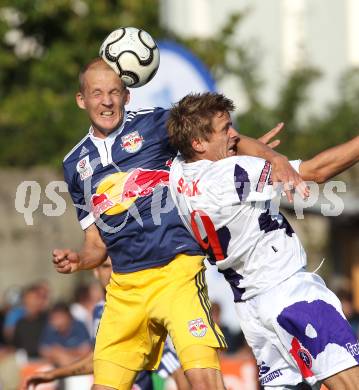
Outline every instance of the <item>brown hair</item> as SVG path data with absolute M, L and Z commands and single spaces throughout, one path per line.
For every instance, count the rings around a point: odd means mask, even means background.
M 170 144 L 179 151 L 185 159 L 190 159 L 194 157 L 195 153 L 192 147 L 192 141 L 195 139 L 203 139 L 208 141 L 208 137 L 213 131 L 212 120 L 215 114 L 233 111 L 235 107 L 233 101 L 218 93 L 207 92 L 202 94 L 196 93 L 190 94 L 181 99 L 180 101 L 172 106 L 167 124 Z

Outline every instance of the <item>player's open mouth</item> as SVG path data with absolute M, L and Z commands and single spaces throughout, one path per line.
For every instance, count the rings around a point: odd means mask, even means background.
M 228 149 L 227 154 L 228 157 L 237 155 L 237 149 L 236 144 L 231 145 Z

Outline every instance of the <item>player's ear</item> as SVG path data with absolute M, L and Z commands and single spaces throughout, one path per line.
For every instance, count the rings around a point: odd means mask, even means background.
M 86 109 L 85 105 L 84 100 L 83 94 L 80 92 L 79 91 L 76 95 L 76 100 L 77 104 L 80 109 Z
M 203 153 L 205 150 L 204 140 L 200 138 L 196 138 L 194 139 L 193 139 L 191 144 L 193 149 L 196 153 Z
M 125 105 L 127 105 L 130 101 L 130 92 L 128 88 L 125 88 L 125 95 L 126 93 L 125 100 Z

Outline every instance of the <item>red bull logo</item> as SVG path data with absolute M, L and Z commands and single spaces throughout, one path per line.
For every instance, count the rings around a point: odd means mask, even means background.
M 154 189 L 158 186 L 169 186 L 169 172 L 164 170 L 153 170 L 138 168 L 132 172 L 124 183 L 123 194 L 122 200 L 124 200 L 135 197 L 140 197 L 147 196 L 153 193 Z
M 122 149 L 129 153 L 134 153 L 141 149 L 143 142 L 144 141 L 142 136 L 137 132 L 139 131 L 135 131 L 121 137 L 122 143 L 121 145 Z
M 206 333 L 208 328 L 206 324 L 204 323 L 202 318 L 200 318 L 188 322 L 188 328 L 191 334 L 196 337 L 203 337 Z
M 92 196 L 91 201 L 93 215 L 96 219 L 103 213 L 110 215 L 118 214 L 127 210 L 138 198 L 148 196 L 152 194 L 157 186 L 169 186 L 169 172 L 164 170 L 152 170 L 139 168 L 129 173 L 123 172 L 119 172 L 111 175 L 102 180 L 97 188 L 96 193 Z
M 92 212 L 93 214 L 96 219 L 103 213 L 114 206 L 114 203 L 109 199 L 107 194 L 105 193 L 101 193 L 103 194 L 96 194 L 92 195 L 91 201 L 92 205 Z

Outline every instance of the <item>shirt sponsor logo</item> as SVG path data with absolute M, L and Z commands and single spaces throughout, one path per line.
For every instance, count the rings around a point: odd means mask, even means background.
M 186 183 L 184 179 L 182 178 L 180 178 L 178 182 L 177 191 L 180 193 L 184 194 L 185 196 L 192 197 L 197 195 L 201 195 L 201 193 L 198 188 L 198 184 L 199 180 L 193 181 L 189 182 L 191 183 Z
M 278 369 L 270 373 L 264 377 L 260 379 L 260 382 L 262 386 L 267 383 L 270 382 L 275 379 L 283 375 L 281 371 L 281 370 Z
M 103 194 L 96 194 L 92 195 L 91 200 L 92 212 L 95 218 L 98 219 L 102 213 L 103 213 L 113 207 L 115 204 L 111 201 L 106 193 L 101 193 Z
M 140 150 L 142 146 L 144 141 L 142 136 L 137 132 L 139 131 L 135 131 L 121 137 L 122 142 L 121 145 L 122 149 L 129 153 L 134 153 Z
M 80 179 L 83 181 L 91 176 L 92 176 L 93 172 L 89 159 L 89 156 L 86 156 L 86 157 L 78 161 L 76 168 L 77 171 L 80 175 Z
M 203 337 L 206 333 L 208 328 L 206 324 L 205 325 L 202 318 L 200 318 L 198 319 L 192 320 L 188 322 L 188 328 L 191 334 L 196 337 Z

